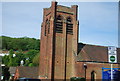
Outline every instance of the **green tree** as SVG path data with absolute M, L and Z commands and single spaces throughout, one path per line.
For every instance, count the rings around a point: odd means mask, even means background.
M 35 56 L 36 55 L 38 55 L 36 54 L 40 52 L 37 50 L 30 50 L 25 54 L 25 58 L 29 58 L 29 61 L 32 62 L 32 61 Z
M 25 58 L 23 53 L 20 49 L 16 54 L 13 55 L 14 52 L 11 50 L 10 49 L 9 57 L 9 61 L 8 66 L 20 66 L 20 64 L 21 60 L 25 60 Z
M 7 56 L 2 57 L 2 62 L 7 66 L 19 66 L 22 59 L 25 63 L 23 64 L 26 66 L 32 65 L 31 64 L 35 66 L 38 65 L 39 61 L 38 62 L 39 58 L 39 53 L 38 55 L 40 48 L 40 40 L 38 39 L 25 37 L 19 38 L 13 38 L 5 36 L 0 36 L 1 39 L 2 37 L 2 50 L 9 50 L 9 55 Z M 25 53 L 23 51 L 29 51 Z M 15 53 L 15 58 L 14 56 Z
M 7 66 L 8 66 L 10 58 L 9 60 L 9 56 L 5 55 L 6 56 L 2 57 L 2 63 L 6 65 Z
M 36 66 L 32 63 L 31 63 L 27 66 L 32 67 Z
M 12 50 L 14 49 L 10 49 L 9 54 L 9 59 L 13 58 L 14 51 Z
M 26 58 L 24 66 L 29 66 L 30 62 L 28 58 L 27 60 Z
M 25 61 L 25 66 L 29 66 L 30 63 L 33 63 L 33 58 L 40 52 L 37 50 L 29 50 L 25 55 L 26 60 Z
M 39 60 L 40 54 L 39 53 L 34 57 L 32 63 L 33 61 L 34 66 L 38 66 L 39 64 Z

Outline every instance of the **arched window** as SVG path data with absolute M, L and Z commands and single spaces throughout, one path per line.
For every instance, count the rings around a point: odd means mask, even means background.
M 58 15 L 60 16 L 57 16 L 56 21 L 56 33 L 62 33 L 63 31 L 63 20 L 62 16 Z
M 73 34 L 73 26 L 72 19 L 73 18 L 69 17 L 67 19 L 67 30 L 66 28 L 67 32 L 66 30 L 67 34 Z
M 46 37 L 47 26 L 48 18 L 45 23 L 45 29 L 44 34 Z
M 47 24 L 48 30 L 48 34 L 50 34 L 50 22 L 49 20 Z
M 68 17 L 67 20 L 67 22 L 71 23 L 72 21 L 71 17 Z
M 96 81 L 95 78 L 96 80 L 96 75 L 95 71 L 92 71 L 91 74 L 91 81 Z
M 45 33 L 44 34 L 45 36 L 50 33 L 50 22 L 47 18 L 45 25 Z

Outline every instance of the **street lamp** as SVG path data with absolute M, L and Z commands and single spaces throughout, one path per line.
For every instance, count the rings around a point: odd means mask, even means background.
M 84 64 L 84 68 L 85 78 L 86 81 L 86 74 L 87 64 Z

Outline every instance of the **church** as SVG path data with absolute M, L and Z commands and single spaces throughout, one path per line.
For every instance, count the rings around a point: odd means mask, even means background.
M 79 20 L 77 19 L 78 13 L 78 7 L 77 5 L 73 5 L 70 7 L 59 5 L 58 6 L 56 1 L 52 1 L 51 6 L 50 8 L 44 8 L 43 13 L 43 21 L 41 27 L 41 36 L 40 55 L 39 76 L 39 79 L 44 79 L 53 81 L 55 80 L 56 81 L 59 79 L 63 81 L 70 80 L 70 78 L 75 77 L 83 77 L 87 79 L 88 80 L 94 81 L 98 80 L 102 80 L 104 76 L 103 74 L 105 73 L 102 73 L 111 67 L 111 62 L 110 64 L 109 62 L 108 57 L 108 47 L 103 46 L 91 45 L 80 43 L 78 43 L 78 38 L 79 32 L 78 34 L 79 26 Z M 115 68 L 120 68 L 120 48 L 116 48 L 117 56 L 117 63 L 112 63 L 113 66 L 112 67 Z

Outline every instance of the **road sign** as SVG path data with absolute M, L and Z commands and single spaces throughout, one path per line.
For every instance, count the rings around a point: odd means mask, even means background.
M 115 56 L 110 56 L 110 61 L 114 62 L 115 60 Z
M 119 78 L 120 74 L 120 69 L 119 71 L 120 68 L 113 68 L 113 71 L 111 71 L 111 68 L 104 68 L 103 66 L 102 71 L 102 81 L 111 81 L 111 72 L 113 72 L 113 81 L 120 81 L 120 76 Z
M 108 49 L 108 59 L 110 63 L 117 63 L 117 54 L 116 47 L 113 46 L 109 46 Z
M 113 46 L 109 46 L 108 49 L 108 59 L 110 63 L 117 63 L 117 54 L 116 47 Z M 113 64 L 111 64 L 111 81 L 113 81 Z

